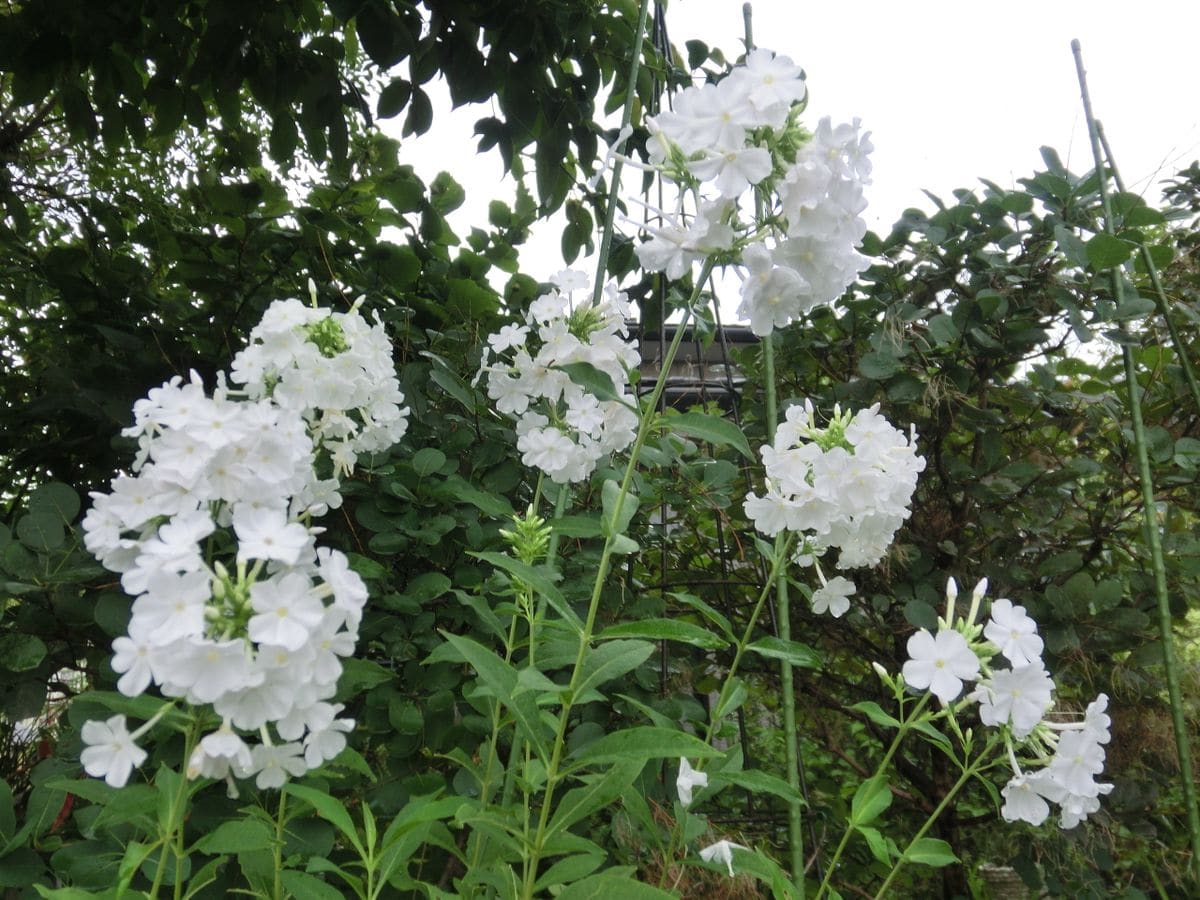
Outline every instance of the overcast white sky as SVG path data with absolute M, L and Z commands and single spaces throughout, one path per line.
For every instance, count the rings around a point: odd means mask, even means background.
M 885 233 L 906 207 L 932 208 L 922 188 L 950 199 L 954 187 L 978 187 L 979 176 L 1006 186 L 1042 167 L 1039 146 L 1054 146 L 1074 172 L 1090 169 L 1091 157 L 1069 41 L 1080 38 L 1095 113 L 1102 121 L 1126 184 L 1158 202 L 1160 180 L 1200 156 L 1200 79 L 1192 46 L 1200 30 L 1200 4 L 1191 0 L 1140 0 L 1134 3 L 1105 0 L 1013 0 L 986 3 L 967 0 L 861 0 L 844 4 L 759 0 L 753 5 L 755 43 L 789 56 L 806 69 L 810 96 L 806 122 L 829 114 L 835 122 L 860 117 L 876 146 L 867 220 L 871 229 Z M 473 121 L 490 113 L 482 106 L 448 112 L 448 98 L 436 112 L 433 133 L 403 142 L 402 155 L 427 181 L 444 168 L 466 187 L 468 202 L 452 219 L 461 234 L 485 219 L 488 200 L 511 197 L 512 184 L 499 184 L 500 159 L 474 157 Z M 676 47 L 695 37 L 736 57 L 742 50 L 741 0 L 672 0 L 667 9 L 668 32 Z M 543 280 L 563 266 L 558 249 L 560 225 L 551 222 L 522 253 L 522 270 Z

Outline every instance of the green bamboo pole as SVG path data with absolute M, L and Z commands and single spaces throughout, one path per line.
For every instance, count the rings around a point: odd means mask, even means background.
M 1198 412 L 1200 412 L 1200 389 L 1189 354 L 1170 315 L 1169 301 L 1160 279 L 1158 271 L 1148 248 L 1143 244 L 1138 248 L 1154 289 L 1159 312 L 1165 323 Z M 1096 130 L 1107 162 L 1119 191 L 1125 192 L 1126 188 L 1119 173 L 1101 121 L 1096 121 Z
M 1192 853 L 1191 868 L 1194 880 L 1200 884 L 1200 819 L 1187 729 L 1184 713 L 1178 666 L 1174 648 L 1172 620 L 1169 607 L 1165 568 L 1155 511 L 1155 499 L 1148 458 L 1144 425 L 1142 418 L 1136 366 L 1130 346 L 1121 343 L 1134 437 L 1137 463 L 1143 498 L 1146 537 L 1151 555 L 1159 617 L 1159 627 L 1178 758 L 1180 766 Z M 1089 97 L 1079 41 L 1074 39 L 1071 44 L 1102 198 L 1106 233 L 1114 232 L 1112 209 L 1107 187 L 1097 126 Z M 1123 285 L 1119 267 L 1113 267 L 1112 274 L 1114 296 L 1119 307 L 1123 297 Z

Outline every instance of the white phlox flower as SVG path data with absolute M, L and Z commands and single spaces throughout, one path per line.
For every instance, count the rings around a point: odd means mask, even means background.
M 127 729 L 125 715 L 116 715 L 102 722 L 93 720 L 84 723 L 81 730 L 81 738 L 86 745 L 80 757 L 86 773 L 94 777 L 103 777 L 111 787 L 120 788 L 125 786 L 133 769 L 141 765 L 147 757 L 146 751 L 137 745 L 134 737 Z
M 1059 827 L 1071 829 L 1101 808 L 1099 798 L 1112 790 L 1113 785 L 1096 781 L 1103 771 L 1111 721 L 1107 713 L 1108 697 L 1102 693 L 1088 705 L 1082 717 L 1054 712 L 1056 685 L 1041 660 L 1042 641 L 1037 635 L 1037 625 L 1022 607 L 1002 598 L 992 601 L 990 618 L 982 628 L 975 622 L 989 586 L 986 578 L 979 581 L 972 593 L 969 613 L 960 621 L 956 612 L 957 586 L 953 578 L 947 581 L 944 625 L 958 622 L 957 628 L 943 627 L 935 639 L 922 629 L 909 639 L 910 661 L 904 665 L 904 680 L 913 688 L 928 688 L 946 704 L 959 696 L 962 680 L 978 680 L 977 686 L 961 704 L 978 703 L 978 716 L 983 725 L 1000 729 L 1013 776 L 1001 792 L 1003 819 L 1040 825 L 1049 817 L 1052 803 L 1060 807 Z M 1012 666 L 992 667 L 998 652 Z
M 902 672 L 905 681 L 909 686 L 920 689 L 928 688 L 945 705 L 957 698 L 962 691 L 964 681 L 973 681 L 978 677 L 980 670 L 980 661 L 962 634 L 955 630 L 940 629 L 935 636 L 925 629 L 920 629 L 911 636 L 907 643 L 908 661 L 903 665 Z
M 984 636 L 995 645 L 1014 667 L 1027 666 L 1040 662 L 1043 645 L 1042 638 L 1038 636 L 1036 622 L 1028 616 L 1023 606 L 1014 606 L 1010 600 L 1001 598 L 992 602 L 990 619 L 984 629 Z
M 708 785 L 708 773 L 694 770 L 686 758 L 680 758 L 680 766 L 676 781 L 677 793 L 681 804 L 685 809 L 691 805 L 694 788 L 702 788 Z
M 339 478 L 353 469 L 360 454 L 389 447 L 405 432 L 407 412 L 396 379 L 388 340 L 380 323 L 369 325 L 356 310 L 336 314 L 290 300 L 273 303 L 251 333 L 251 345 L 235 358 L 231 380 L 245 389 L 230 390 L 222 372 L 210 397 L 198 375 L 171 379 L 134 405 L 134 425 L 124 431 L 140 443 L 132 475 L 118 475 L 108 493 L 97 493 L 83 522 L 85 546 L 109 569 L 120 574 L 123 589 L 134 597 L 127 634 L 114 640 L 112 665 L 121 693 L 134 698 L 157 686 L 162 695 L 213 709 L 224 720 L 220 730 L 203 738 L 186 762 L 188 776 L 231 780 L 254 776 L 260 788 L 274 788 L 341 753 L 353 724 L 330 705 L 346 657 L 353 655 L 368 589 L 342 552 L 315 545 L 322 531 L 310 518 L 340 505 Z M 147 755 L 134 741 L 157 717 L 130 735 L 122 716 L 83 725 L 85 771 L 120 787 Z M 528 329 L 522 326 L 504 334 L 499 343 L 520 346 Z M 239 732 L 255 732 L 263 744 L 254 743 Z
M 840 550 L 837 566 L 843 569 L 876 565 L 882 560 L 896 533 L 909 514 L 909 505 L 925 460 L 916 453 L 915 431 L 906 436 L 878 414 L 878 405 L 852 414 L 837 410 L 826 428 L 817 427 L 811 403 L 790 406 L 776 431 L 774 444 L 760 448 L 766 472 L 766 492 L 761 496 L 749 492 L 743 507 L 758 531 L 772 537 L 785 530 L 798 534 L 803 554 L 818 557 L 831 548 Z
M 789 324 L 816 306 L 836 301 L 868 262 L 856 249 L 866 235 L 864 185 L 869 182 L 871 145 L 858 120 L 837 126 L 826 116 L 810 131 L 799 124 L 807 91 L 803 71 L 788 58 L 758 47 L 720 81 L 691 87 L 674 96 L 674 107 L 647 119 L 649 165 L 680 186 L 676 211 L 641 226 L 650 238 L 636 249 L 642 267 L 674 280 L 682 278 L 698 260 L 714 255 L 720 264 L 739 263 L 756 267 L 746 250 L 769 241 L 775 269 L 761 283 L 770 289 L 743 289 L 743 303 L 738 312 L 760 337 Z M 715 220 L 723 239 L 706 247 L 686 224 L 685 206 L 694 206 L 697 220 L 714 201 L 722 202 Z M 742 200 L 748 190 L 754 193 L 754 203 Z
M 573 300 L 574 293 L 590 287 L 583 274 L 568 269 L 553 276 L 555 288 L 539 296 L 527 310 L 525 326 L 505 325 L 487 341 L 496 358 L 485 357 L 479 376 L 487 378 L 486 389 L 500 414 L 513 417 L 518 449 L 525 465 L 540 470 L 560 485 L 587 479 L 603 457 L 625 449 L 634 440 L 638 417 L 629 409 L 635 398 L 628 391 L 628 374 L 641 360 L 635 344 L 629 340 L 625 322 L 629 309 L 627 296 L 609 284 L 599 300 Z M 572 380 L 565 367 L 584 362 L 610 378 L 618 398 L 597 396 Z M 520 344 L 514 338 L 521 331 Z
M 748 850 L 745 846 L 726 840 L 722 840 L 698 851 L 703 861 L 721 863 L 726 865 L 730 877 L 734 877 L 735 873 L 733 867 L 733 849 Z
M 856 587 L 854 583 L 842 576 L 835 576 L 827 581 L 823 586 L 814 591 L 811 600 L 811 606 L 814 613 L 822 614 L 827 612 L 835 618 L 841 618 L 850 608 L 849 597 L 855 593 Z

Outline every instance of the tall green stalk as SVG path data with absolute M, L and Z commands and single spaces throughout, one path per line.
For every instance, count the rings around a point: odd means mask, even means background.
M 1122 341 L 1121 346 L 1133 429 L 1137 464 L 1143 499 L 1146 539 L 1151 555 L 1159 617 L 1159 626 L 1177 753 L 1180 767 L 1192 852 L 1192 874 L 1196 882 L 1200 883 L 1200 808 L 1198 804 L 1173 635 L 1173 623 L 1169 606 L 1165 568 L 1155 509 L 1156 505 L 1148 457 L 1146 436 L 1141 410 L 1136 364 L 1130 346 Z M 1079 40 L 1073 40 L 1072 46 L 1096 170 L 1098 175 L 1105 220 L 1104 225 L 1107 234 L 1114 234 L 1114 220 L 1105 176 L 1097 123 L 1092 111 Z M 1119 307 L 1123 299 L 1123 284 L 1119 268 L 1114 267 L 1112 274 L 1114 297 Z
M 534 882 L 547 837 L 546 831 L 556 789 L 562 778 L 560 768 L 566 744 L 566 734 L 576 693 L 580 685 L 586 657 L 590 651 L 604 583 L 608 573 L 617 535 L 614 529 L 609 529 L 601 554 L 571 676 L 563 695 L 550 761 L 545 774 L 545 790 L 536 831 L 529 845 L 522 896 L 526 900 L 532 900 Z M 657 406 L 665 388 L 669 373 L 694 307 L 713 267 L 711 260 L 706 259 L 670 345 L 650 396 L 644 403 L 638 429 L 611 513 L 611 521 L 618 522 L 631 486 L 641 452 L 655 421 Z
M 593 305 L 598 305 L 602 296 L 615 221 L 615 213 L 620 190 L 623 160 L 619 154 L 614 160 L 610 181 L 610 186 L 605 218 L 598 255 L 597 272 L 593 289 Z M 640 0 L 639 15 L 634 45 L 627 78 L 627 88 L 623 111 L 621 132 L 631 125 L 636 88 L 649 9 L 649 0 Z
M 1170 304 L 1160 279 L 1158 271 L 1148 247 L 1144 243 L 1139 246 L 1140 254 L 1152 284 L 1159 312 L 1165 323 L 1179 362 L 1198 412 L 1200 412 L 1200 389 L 1191 359 L 1174 322 L 1170 315 Z M 1115 182 L 1119 191 L 1125 192 L 1126 188 L 1119 173 L 1101 121 L 1096 121 L 1096 131 Z
M 796 723 L 793 666 L 788 660 L 781 660 L 780 668 L 785 744 L 785 758 L 788 782 L 797 796 L 800 790 L 798 737 Z M 788 803 L 788 828 L 792 879 L 801 900 L 805 897 L 805 875 L 801 803 L 794 796 Z M 773 445 L 777 422 L 777 405 L 774 354 L 774 333 L 765 338 L 762 343 L 764 357 L 766 401 L 767 443 Z M 786 568 L 781 566 L 775 582 L 778 634 L 782 641 L 791 641 L 790 601 Z M 777 554 L 782 549 L 777 538 Z
M 780 666 L 785 742 L 786 777 L 795 797 L 800 792 L 798 736 L 796 726 L 793 668 L 789 661 L 781 659 Z M 793 883 L 801 900 L 805 898 L 805 873 L 801 805 L 799 799 L 789 799 L 788 804 L 788 822 L 790 861 Z M 777 425 L 777 403 L 774 358 L 774 332 L 763 340 L 766 401 L 766 435 L 768 444 L 773 444 Z M 791 639 L 790 603 L 786 567 L 781 567 L 776 578 L 776 597 L 778 632 L 779 638 L 785 642 Z M 750 52 L 754 47 L 751 3 L 747 2 L 742 6 L 746 52 Z M 761 193 L 755 190 L 756 220 L 763 221 L 763 201 Z M 784 551 L 781 534 L 776 543 L 776 556 Z

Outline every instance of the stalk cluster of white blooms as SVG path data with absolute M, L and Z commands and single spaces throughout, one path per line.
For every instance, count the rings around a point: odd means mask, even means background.
M 787 57 L 757 48 L 718 82 L 688 88 L 676 96 L 674 109 L 648 119 L 650 164 L 680 188 L 673 212 L 660 211 L 660 225 L 644 227 L 653 237 L 636 248 L 642 267 L 678 279 L 704 256 L 723 264 L 739 264 L 744 274 L 739 315 L 749 320 L 754 334 L 762 336 L 797 319 L 815 306 L 836 300 L 867 264 L 856 248 L 865 234 L 863 185 L 870 182 L 869 135 L 859 133 L 859 121 L 835 126 L 824 117 L 811 132 L 798 122 L 807 94 L 804 72 Z M 738 203 L 749 190 L 755 198 L 748 216 L 744 217 Z
M 406 432 L 408 411 L 393 369 L 389 339 L 377 316 L 372 326 L 356 311 L 361 300 L 348 313 L 337 313 L 292 299 L 273 303 L 250 335 L 250 344 L 233 359 L 229 380 L 240 385 L 252 400 L 268 396 L 280 407 L 301 412 L 315 444 L 329 454 L 338 475 L 351 472 L 360 454 L 384 450 L 396 444 Z
M 834 547 L 840 551 L 836 567 L 843 569 L 876 565 L 883 558 L 898 529 L 910 513 L 908 506 L 926 461 L 916 453 L 915 428 L 906 436 L 879 414 L 877 405 L 853 414 L 836 407 L 833 417 L 824 429 L 816 425 L 811 401 L 787 408 L 784 422 L 778 426 L 773 444 L 761 448 L 766 474 L 766 492 L 760 497 L 752 492 L 746 496 L 745 511 L 758 531 L 773 537 L 786 529 L 800 536 L 798 559 L 808 563 Z M 812 597 L 814 611 L 840 617 L 848 610 L 855 585 L 840 575 L 826 582 Z
M 641 360 L 635 344 L 628 340 L 625 322 L 629 309 L 627 297 L 610 284 L 597 304 L 590 295 L 576 303 L 571 296 L 577 291 L 589 289 L 587 277 L 570 269 L 554 276 L 554 289 L 537 298 L 526 313 L 524 325 L 509 324 L 488 337 L 480 375 L 487 375 L 487 390 L 498 411 L 516 419 L 517 447 L 526 465 L 540 470 L 558 484 L 583 481 L 593 472 L 600 458 L 628 447 L 635 438 L 638 421 L 633 396 L 627 392 L 628 374 Z M 571 365 L 585 363 L 610 377 L 615 393 L 601 398 L 570 376 Z
M 966 681 L 977 682 L 975 689 L 964 698 L 964 703 L 976 703 L 982 723 L 1002 729 L 1013 777 L 1002 792 L 1005 801 L 1000 812 L 1006 820 L 1042 824 L 1049 814 L 1049 802 L 1060 806 L 1060 827 L 1069 830 L 1100 809 L 1099 797 L 1112 791 L 1112 785 L 1095 781 L 1104 769 L 1105 747 L 1110 738 L 1107 696 L 1101 693 L 1087 708 L 1082 719 L 1053 718 L 1055 685 L 1041 658 L 1043 644 L 1034 621 L 1022 607 L 1002 598 L 992 602 L 990 619 L 981 627 L 975 621 L 988 586 L 985 578 L 974 588 L 969 614 L 956 624 L 952 616 L 958 591 L 952 578 L 947 584 L 947 610 L 936 636 L 921 628 L 908 641 L 909 660 L 902 668 L 905 684 L 920 689 L 928 688 L 944 704 L 949 704 L 961 695 Z M 1004 668 L 992 665 L 998 655 L 1008 663 Z M 1018 747 L 1027 760 L 1025 769 L 1018 758 Z
M 341 551 L 317 546 L 311 519 L 340 504 L 339 479 L 361 451 L 381 446 L 404 431 L 405 410 L 383 325 L 368 326 L 359 314 L 306 310 L 291 300 L 274 303 L 254 333 L 261 342 L 238 358 L 238 377 L 250 390 L 232 391 L 221 373 L 211 397 L 195 372 L 188 383 L 176 376 L 134 405 L 135 424 L 123 433 L 137 438 L 141 449 L 130 473 L 116 476 L 110 493 L 96 493 L 83 523 L 86 547 L 110 570 L 120 573 L 122 588 L 134 598 L 127 634 L 114 640 L 112 667 L 119 674 L 118 691 L 133 698 L 156 684 L 162 695 L 213 709 L 222 724 L 200 740 L 187 764 L 187 776 L 221 779 L 255 776 L 259 788 L 277 787 L 341 753 L 353 723 L 332 700 L 345 657 L 353 654 L 368 590 Z M 147 755 L 135 741 L 159 719 L 158 715 L 131 734 L 123 716 L 87 723 L 83 729 L 85 771 L 119 788 Z M 319 478 L 318 469 L 333 467 L 333 478 Z M 257 733 L 259 740 L 251 743 L 239 732 Z

